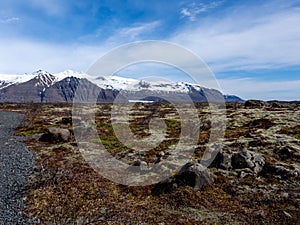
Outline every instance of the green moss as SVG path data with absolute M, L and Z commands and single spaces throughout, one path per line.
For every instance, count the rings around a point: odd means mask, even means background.
M 26 130 L 20 130 L 15 133 L 15 135 L 20 136 L 25 136 L 30 137 L 35 134 L 44 133 L 48 127 L 49 126 L 37 126 L 39 127 L 34 127 L 30 129 Z
M 181 124 L 180 120 L 172 119 L 166 119 L 165 122 L 167 126 L 167 133 L 169 138 L 179 138 L 181 131 Z
M 112 136 L 100 136 L 101 143 L 102 143 L 108 152 L 112 153 L 116 153 L 121 152 L 129 149 L 125 146 L 116 138 L 118 137 Z
M 100 130 L 112 131 L 113 129 L 112 124 L 107 122 L 104 122 L 100 121 L 102 122 L 97 122 L 96 124 L 96 128 Z

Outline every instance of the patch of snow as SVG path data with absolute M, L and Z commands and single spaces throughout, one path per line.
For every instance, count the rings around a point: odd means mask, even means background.
M 60 81 L 68 77 L 84 78 L 87 78 L 87 80 L 89 76 L 88 75 L 84 73 L 78 72 L 71 70 L 65 70 L 65 71 L 58 73 L 54 74 L 54 75 L 57 79 L 57 81 Z
M 0 90 L 7 87 L 11 85 L 11 82 L 4 81 L 0 81 Z
M 17 74 L 0 74 L 0 79 L 1 81 L 5 81 L 6 83 L 10 83 L 12 84 L 17 83 L 21 83 L 26 82 L 34 78 L 34 75 L 32 74 L 21 74 L 23 75 Z
M 96 77 L 86 78 L 100 87 L 106 89 L 127 90 L 129 86 L 131 86 L 134 84 L 139 82 L 138 80 L 130 78 L 125 78 L 117 76 L 104 76 L 100 77 Z
M 154 101 L 140 100 L 129 100 L 130 103 L 153 103 Z

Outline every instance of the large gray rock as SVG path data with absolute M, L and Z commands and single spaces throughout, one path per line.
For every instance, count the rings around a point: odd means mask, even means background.
M 183 166 L 176 175 L 165 180 L 159 183 L 153 188 L 152 193 L 154 195 L 158 195 L 164 193 L 170 193 L 177 189 L 179 187 L 183 187 L 187 186 L 191 187 L 195 190 L 201 190 L 211 185 L 214 181 L 214 175 L 207 169 L 199 163 L 190 162 Z
M 263 108 L 265 106 L 265 102 L 260 100 L 247 100 L 245 103 L 245 107 L 248 108 Z
M 71 137 L 71 134 L 69 130 L 68 129 L 58 128 L 52 128 L 54 127 L 50 128 L 41 136 L 39 140 L 43 142 L 49 142 L 53 143 L 66 142 L 70 141 Z
M 210 163 L 209 168 L 216 168 L 226 170 L 230 170 L 232 167 L 231 163 L 231 159 L 233 154 L 230 149 L 231 148 L 225 147 L 220 147 L 220 149 L 217 154 L 215 158 L 211 164 Z
M 132 170 L 133 169 L 136 171 L 138 171 L 142 173 L 145 173 L 150 170 L 148 165 L 147 162 L 139 160 L 138 160 L 134 162 L 132 166 L 133 166 Z
M 245 151 L 239 152 L 237 153 L 232 156 L 232 160 L 231 162 L 233 169 L 240 169 L 249 168 L 255 172 L 257 173 L 261 171 L 262 171 L 263 168 L 265 164 L 265 158 L 259 154 L 248 150 L 243 150 Z

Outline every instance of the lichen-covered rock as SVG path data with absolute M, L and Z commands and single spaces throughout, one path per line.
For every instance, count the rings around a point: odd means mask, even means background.
M 177 174 L 159 183 L 153 188 L 152 193 L 154 195 L 158 195 L 164 193 L 170 193 L 177 189 L 179 187 L 183 187 L 187 186 L 191 187 L 195 190 L 201 190 L 211 185 L 214 181 L 214 175 L 206 168 L 199 163 L 198 163 L 191 162 L 186 164 L 181 168 Z
M 290 147 L 288 146 L 284 146 L 284 147 L 277 149 L 274 151 L 279 157 L 282 161 L 291 160 L 299 160 L 300 158 L 300 153 L 299 149 Z
M 267 176 L 279 176 L 282 178 L 287 179 L 294 178 L 299 176 L 299 172 L 297 169 L 293 168 L 288 168 L 288 166 L 283 164 L 276 164 L 266 163 L 263 169 L 262 174 L 262 175 Z
M 218 152 L 215 158 L 211 164 L 210 163 L 209 168 L 214 168 L 226 170 L 230 170 L 232 167 L 231 162 L 232 154 L 233 154 L 230 149 L 230 148 L 226 147 L 228 148 L 221 148 Z
M 71 134 L 69 130 L 68 129 L 58 128 L 52 128 L 54 127 L 50 128 L 40 137 L 39 141 L 46 142 L 57 143 L 62 142 L 66 142 L 70 141 L 71 137 Z
M 134 167 L 132 168 L 136 168 L 134 169 L 141 172 L 145 172 L 149 171 L 149 168 L 147 162 L 139 160 L 138 160 L 134 162 L 132 166 Z
M 280 103 L 277 101 L 272 101 L 271 103 L 270 101 L 270 106 L 273 108 L 284 108 L 284 105 Z
M 72 118 L 70 117 L 63 117 L 62 120 L 62 124 L 68 125 L 68 124 L 72 125 Z
M 264 102 L 260 100 L 249 100 L 245 102 L 245 107 L 254 108 L 261 108 L 265 106 L 265 102 Z
M 236 169 L 250 168 L 252 170 L 257 173 L 261 171 L 262 171 L 263 168 L 265 164 L 265 158 L 261 155 L 257 153 L 247 150 L 243 150 L 245 151 L 239 152 L 233 155 L 231 163 L 233 168 Z
M 268 129 L 273 126 L 275 125 L 271 120 L 263 118 L 259 119 L 253 120 L 246 125 L 251 128 L 262 129 Z

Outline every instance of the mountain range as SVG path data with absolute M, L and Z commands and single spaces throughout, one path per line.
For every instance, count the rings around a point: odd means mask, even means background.
M 94 99 L 96 95 L 97 102 L 113 102 L 120 93 L 123 96 L 128 100 L 133 101 L 162 101 L 166 100 L 171 101 L 187 101 L 191 99 L 196 102 L 204 102 L 208 100 L 217 102 L 223 99 L 228 102 L 243 102 L 242 98 L 232 95 L 223 95 L 220 91 L 203 87 L 198 84 L 193 84 L 185 82 L 152 81 L 144 80 L 140 80 L 115 76 L 103 76 L 95 77 L 69 70 L 56 74 L 51 74 L 42 70 L 40 70 L 30 74 L 18 75 L 0 75 L 0 102 L 5 102 L 28 103 L 32 102 L 36 103 L 59 102 L 72 102 L 76 93 L 78 98 L 82 101 L 89 101 L 89 99 Z M 75 91 L 80 87 L 81 93 Z

